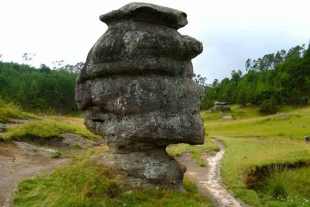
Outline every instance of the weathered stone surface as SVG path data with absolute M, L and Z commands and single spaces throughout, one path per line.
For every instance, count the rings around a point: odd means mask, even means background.
M 122 21 L 139 21 L 151 23 L 156 24 L 160 24 L 164 25 L 178 29 L 184 26 L 188 23 L 186 17 L 187 17 L 186 13 L 173 9 L 152 4 L 136 2 L 134 3 L 130 3 L 124 6 L 118 10 L 115 10 L 109 13 L 100 16 L 100 20 L 104 22 L 109 26 L 114 23 Z
M 200 103 L 203 98 L 204 89 L 192 80 L 193 72 L 192 59 L 202 52 L 202 44 L 195 39 L 178 33 L 177 29 L 187 24 L 186 14 L 180 11 L 155 5 L 142 3 L 130 3 L 118 10 L 100 16 L 101 20 L 106 23 L 109 27 L 105 34 L 97 41 L 89 53 L 86 62 L 76 83 L 76 100 L 80 109 L 86 112 L 85 124 L 91 131 L 104 137 L 110 148 L 110 152 L 95 159 L 97 162 L 122 169 L 128 174 L 128 183 L 134 187 L 155 187 L 183 191 L 182 181 L 185 168 L 179 164 L 165 152 L 165 147 L 170 144 L 180 143 L 199 144 L 204 143 L 204 132 L 203 123 L 199 113 Z
M 94 161 L 105 165 L 111 167 L 116 167 L 123 170 L 127 172 L 128 176 L 131 177 L 130 182 L 131 187 L 151 188 L 165 188 L 179 191 L 184 189 L 182 183 L 183 179 L 183 175 L 187 169 L 183 165 L 179 164 L 174 158 L 167 154 L 164 149 L 152 149 L 154 150 L 143 151 L 139 151 L 126 154 L 110 153 L 112 152 L 107 153 L 95 158 Z

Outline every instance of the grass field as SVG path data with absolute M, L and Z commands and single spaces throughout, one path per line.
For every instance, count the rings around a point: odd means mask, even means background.
M 6 140 L 14 140 L 16 141 L 27 140 L 35 142 L 42 142 L 46 141 L 47 142 L 51 139 L 53 140 L 58 139 L 62 139 L 61 133 L 72 133 L 80 135 L 85 138 L 94 139 L 98 138 L 84 127 L 68 123 L 73 118 L 68 118 L 69 121 L 67 123 L 65 118 L 63 116 L 61 121 L 56 121 L 51 118 L 41 118 L 38 120 L 31 121 L 8 129 L 7 133 L 0 136 Z
M 22 141 L 20 140 L 37 141 L 44 142 L 49 140 L 62 139 L 61 133 L 72 133 L 77 134 L 89 139 L 97 139 L 98 137 L 86 129 L 85 125 L 83 123 L 85 118 L 81 118 L 62 116 L 46 116 L 42 117 L 34 115 L 30 113 L 26 113 L 22 111 L 19 107 L 13 104 L 2 104 L 0 107 L 0 123 L 14 123 L 14 119 L 26 119 L 29 121 L 22 124 L 8 128 L 6 133 L 0 135 L 4 140 Z
M 231 112 L 227 112 L 227 114 L 235 116 L 236 120 L 225 120 L 219 116 L 218 112 L 209 113 L 205 112 L 202 113 L 202 116 L 205 121 L 206 132 L 207 132 L 209 136 L 213 136 L 218 137 L 218 136 L 233 137 L 251 137 L 274 138 L 288 138 L 292 139 L 303 140 L 305 136 L 310 135 L 310 109 L 309 107 L 297 109 L 289 111 L 289 107 L 285 107 L 282 112 L 275 115 L 265 116 L 260 115 L 257 108 L 249 108 L 241 109 L 235 106 L 233 107 Z
M 89 162 L 90 156 L 102 153 L 108 148 L 97 148 L 81 154 L 69 165 L 56 170 L 52 174 L 36 178 L 23 181 L 19 186 L 16 193 L 14 201 L 16 206 L 28 206 L 37 207 L 41 206 L 48 207 L 67 207 L 71 206 L 100 207 L 104 206 L 111 207 L 119 207 L 123 206 L 134 207 L 152 207 L 156 206 L 161 207 L 187 207 L 212 206 L 210 200 L 196 192 L 198 188 L 192 183 L 185 179 L 184 186 L 187 192 L 185 193 L 176 193 L 165 190 L 154 190 L 146 189 L 127 191 L 122 191 L 119 186 L 119 181 L 116 175 L 116 171 L 105 167 L 101 165 L 94 165 Z
M 221 170 L 222 182 L 239 198 L 251 206 L 310 206 L 310 168 L 297 163 L 310 163 L 310 144 L 305 144 L 303 136 L 310 135 L 310 107 L 301 108 L 283 107 L 280 113 L 274 115 L 264 116 L 258 113 L 258 108 L 251 107 L 243 108 L 234 105 L 231 111 L 224 112 L 228 115 L 233 115 L 236 120 L 226 120 L 221 117 L 218 112 L 201 112 L 204 121 L 207 135 L 204 145 L 192 146 L 185 144 L 171 145 L 167 149 L 170 155 L 177 156 L 185 152 L 190 152 L 195 160 L 202 166 L 206 165 L 200 155 L 204 153 L 214 154 L 219 149 L 209 138 L 214 137 L 223 141 L 226 147 L 226 153 L 221 163 Z M 168 191 L 139 190 L 131 192 L 122 192 L 119 188 L 118 181 L 112 175 L 111 169 L 93 165 L 87 161 L 90 156 L 98 153 L 102 153 L 105 149 L 85 151 L 75 159 L 72 164 L 57 170 L 50 175 L 24 181 L 19 186 L 15 199 L 16 206 L 125 206 L 175 206 L 211 206 L 210 201 L 197 193 L 195 185 L 186 180 L 184 184 L 188 193 L 172 193 Z M 26 136 L 31 136 L 41 139 L 48 139 L 52 137 L 58 137 L 62 133 L 68 132 L 79 134 L 87 138 L 94 138 L 94 135 L 87 131 L 83 123 L 83 118 L 76 118 L 61 116 L 55 116 L 39 117 L 20 111 L 18 107 L 6 106 L 1 108 L 0 119 L 8 123 L 12 119 L 32 118 L 33 121 L 9 129 L 7 133 L 1 136 L 7 140 L 18 140 Z
M 207 164 L 201 156 L 202 153 L 207 153 L 213 155 L 218 151 L 219 151 L 219 147 L 213 142 L 212 142 L 210 138 L 205 138 L 205 141 L 203 145 L 197 145 L 195 146 L 187 144 L 183 144 L 171 145 L 167 147 L 167 152 L 174 157 L 179 156 L 186 152 L 188 152 L 192 154 L 192 158 L 201 166 L 206 166 Z
M 229 138 L 221 137 L 227 147 L 225 156 L 221 164 L 221 174 L 224 184 L 232 190 L 238 198 L 254 206 L 278 206 L 293 205 L 294 202 L 290 200 L 279 200 L 276 196 L 272 196 L 277 190 L 277 184 L 286 195 L 292 198 L 299 198 L 296 200 L 305 200 L 310 199 L 310 189 L 306 187 L 310 180 L 309 176 L 305 179 L 304 173 L 309 171 L 307 168 L 297 169 L 301 171 L 286 169 L 285 166 L 283 171 L 282 167 L 279 171 L 270 168 L 270 172 L 271 178 L 268 173 L 264 180 L 256 183 L 255 188 L 250 188 L 247 186 L 248 172 L 252 170 L 256 170 L 261 167 L 273 164 L 278 164 L 279 166 L 296 163 L 299 161 L 306 161 L 310 163 L 310 145 L 305 145 L 303 142 L 297 141 L 278 139 L 238 138 Z M 271 184 L 276 176 L 277 173 L 283 175 L 281 180 L 278 180 L 276 186 Z M 295 176 L 290 176 L 293 174 L 287 172 L 293 172 Z M 299 175 L 298 171 L 304 174 Z M 280 204 L 275 205 L 276 201 Z M 303 190 L 303 194 L 299 193 Z
M 5 104 L 0 101 L 0 123 L 8 123 L 15 122 L 12 120 L 17 119 L 29 119 L 29 118 L 33 119 L 37 119 L 38 117 L 32 114 L 24 112 L 17 106 L 13 104 Z
M 304 144 L 304 136 L 310 135 L 310 107 L 295 109 L 288 107 L 283 108 L 281 113 L 269 116 L 264 116 L 258 113 L 258 109 L 254 108 L 239 108 L 234 106 L 231 111 L 226 113 L 230 115 L 234 115 L 235 120 L 224 120 L 220 117 L 218 112 L 204 112 L 202 115 L 205 121 L 206 132 L 211 136 L 223 140 L 227 148 L 226 153 L 221 164 L 221 174 L 223 183 L 234 192 L 235 196 L 239 198 L 251 206 L 310 206 L 310 190 L 309 186 L 310 178 L 310 168 L 306 167 L 298 167 L 298 163 L 303 162 L 310 163 L 310 144 Z M 258 176 L 263 178 L 249 186 L 249 180 L 254 180 L 258 178 L 248 177 L 254 173 Z M 266 169 L 263 173 L 261 169 Z

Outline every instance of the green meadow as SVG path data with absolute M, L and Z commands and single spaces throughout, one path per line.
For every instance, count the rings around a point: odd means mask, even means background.
M 299 108 L 285 107 L 278 113 L 274 115 L 264 116 L 258 113 L 258 108 L 241 108 L 237 106 L 233 106 L 231 111 L 227 111 L 226 114 L 235 116 L 235 120 L 225 120 L 219 116 L 219 112 L 202 112 L 202 116 L 205 122 L 206 131 L 210 137 L 214 137 L 223 141 L 226 147 L 226 152 L 221 164 L 221 175 L 223 183 L 239 198 L 251 206 L 310 206 L 310 167 L 310 144 L 304 143 L 304 136 L 310 135 L 310 107 Z
M 288 106 L 282 107 L 278 113 L 274 115 L 264 115 L 259 112 L 259 107 L 241 107 L 234 104 L 229 111 L 223 112 L 227 115 L 233 116 L 235 120 L 227 120 L 221 117 L 225 116 L 219 111 L 209 112 L 205 111 L 201 112 L 206 130 L 206 135 L 205 144 L 200 146 L 193 146 L 182 144 L 170 146 L 167 150 L 171 155 L 176 156 L 189 151 L 194 159 L 202 166 L 206 165 L 201 157 L 202 153 L 214 154 L 218 149 L 216 145 L 211 141 L 211 137 L 222 141 L 226 147 L 226 152 L 221 163 L 221 175 L 222 181 L 234 194 L 234 196 L 240 199 L 246 204 L 250 206 L 258 206 L 262 207 L 267 206 L 273 207 L 292 206 L 310 206 L 310 144 L 304 143 L 304 136 L 310 135 L 310 107 L 302 107 L 296 108 Z
M 19 120 L 24 120 L 24 124 L 19 124 L 15 126 L 3 129 L 6 130 L 6 133 L 1 134 L 0 137 L 5 140 L 10 141 L 29 141 L 38 142 L 42 143 L 52 141 L 56 139 L 62 139 L 61 133 L 72 133 L 80 135 L 85 138 L 90 139 L 94 139 L 98 138 L 98 137 L 86 129 L 83 123 L 83 118 L 60 116 L 55 115 L 42 117 L 34 115 L 30 113 L 23 112 L 19 107 L 13 104 L 2 104 L 0 107 L 0 123 L 4 123 L 11 124 L 18 123 Z
M 235 117 L 234 121 L 223 119 L 219 112 L 201 112 L 206 130 L 206 137 L 204 145 L 193 146 L 186 144 L 171 145 L 166 149 L 172 156 L 179 156 L 186 152 L 190 152 L 199 165 L 208 167 L 201 155 L 205 153 L 213 155 L 220 149 L 210 138 L 222 140 L 227 149 L 221 164 L 221 174 L 222 182 L 233 192 L 234 196 L 240 199 L 249 206 L 310 206 L 310 144 L 304 143 L 304 137 L 310 133 L 310 107 L 297 108 L 289 107 L 283 107 L 280 112 L 274 115 L 261 115 L 256 107 L 246 107 L 232 106 L 231 110 L 224 113 Z M 58 169 L 51 174 L 23 181 L 17 189 L 14 201 L 16 206 L 125 206 L 180 206 L 212 206 L 211 201 L 197 192 L 197 187 L 187 179 L 183 180 L 187 193 L 174 193 L 167 191 L 148 190 L 122 191 L 120 187 L 120 180 L 113 176 L 115 172 L 111 169 L 89 163 L 89 157 L 102 153 L 107 150 L 106 146 L 85 151 L 70 153 L 74 157 L 71 163 Z M 24 112 L 14 105 L 1 105 L 1 119 L 8 123 L 13 122 L 17 119 L 27 119 L 31 121 L 10 128 L 0 136 L 7 142 L 22 140 L 26 137 L 41 140 L 47 143 L 49 139 L 61 139 L 61 133 L 73 133 L 78 134 L 88 139 L 94 139 L 99 138 L 87 130 L 83 124 L 83 118 L 54 115 L 41 117 Z
M 218 137 L 218 136 L 227 137 L 250 137 L 273 138 L 288 138 L 294 140 L 304 140 L 304 136 L 309 135 L 310 131 L 310 108 L 308 107 L 293 109 L 295 108 L 284 107 L 281 111 L 274 115 L 264 116 L 258 113 L 258 108 L 241 108 L 237 106 L 233 106 L 231 111 L 229 111 L 225 114 L 234 116 L 236 120 L 225 120 L 220 116 L 218 112 L 202 112 L 202 116 L 205 121 L 206 132 L 207 132 L 209 136 L 213 136 Z

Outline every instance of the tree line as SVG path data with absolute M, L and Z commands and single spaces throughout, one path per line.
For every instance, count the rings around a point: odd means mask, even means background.
M 206 78 L 199 75 L 194 75 L 193 80 L 200 84 L 205 86 L 206 91 L 206 95 L 201 105 L 201 110 L 206 110 L 213 106 L 214 101 L 224 101 L 230 104 L 238 104 L 242 106 L 251 105 L 260 106 L 261 112 L 268 113 L 273 113 L 277 111 L 279 105 L 287 104 L 300 105 L 308 103 L 310 94 L 310 47 L 305 48 L 305 45 L 294 47 L 287 51 L 281 50 L 275 53 L 267 54 L 262 57 L 255 60 L 248 59 L 245 64 L 246 74 L 242 74 L 241 70 L 231 72 L 231 77 L 220 81 L 216 79 L 210 84 L 206 84 Z M 65 113 L 78 111 L 74 97 L 75 89 L 75 80 L 84 64 L 81 61 L 75 65 L 66 64 L 63 60 L 53 62 L 54 67 L 53 69 L 43 64 L 38 68 L 34 68 L 28 64 L 36 54 L 26 53 L 22 56 L 24 64 L 10 63 L 1 62 L 2 55 L 0 55 L 0 98 L 7 102 L 13 102 L 21 106 L 23 109 L 41 111 L 54 110 Z
M 206 90 L 206 94 L 205 98 L 202 102 L 201 108 L 205 110 L 211 107 L 215 101 L 225 101 L 231 104 L 239 104 L 242 106 L 251 105 L 260 106 L 263 113 L 273 113 L 277 111 L 280 104 L 291 104 L 296 105 L 307 104 L 310 96 L 310 48 L 305 48 L 305 44 L 301 46 L 292 47 L 289 51 L 282 50 L 275 53 L 267 54 L 262 57 L 255 60 L 248 59 L 245 64 L 247 74 L 243 75 L 239 69 L 238 71 L 232 70 L 230 78 L 226 78 L 221 81 L 215 79 L 212 84 L 205 85 Z
M 0 62 L 0 99 L 6 102 L 14 102 L 26 110 L 44 111 L 53 110 L 63 113 L 73 112 L 78 111 L 74 97 L 75 91 L 75 80 L 78 75 L 79 70 L 83 67 L 83 63 L 78 63 L 75 65 L 61 65 L 61 67 L 55 67 L 52 69 L 43 64 L 39 68 L 35 68 L 27 64 L 9 63 Z M 26 62 L 32 59 L 25 53 L 23 57 Z M 55 61 L 58 62 L 63 63 L 63 61 Z

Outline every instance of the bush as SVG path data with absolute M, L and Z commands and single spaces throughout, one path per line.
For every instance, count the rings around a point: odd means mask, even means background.
M 265 100 L 264 100 L 260 106 L 259 111 L 260 112 L 264 114 L 275 114 L 278 110 L 279 109 L 277 100 L 273 97 L 272 98 Z
M 272 196 L 273 198 L 278 200 L 282 200 L 287 198 L 288 194 L 285 188 L 282 183 L 278 182 L 273 186 L 272 192 Z
M 1 96 L 0 97 L 0 107 L 4 107 L 5 105 L 5 103 Z

